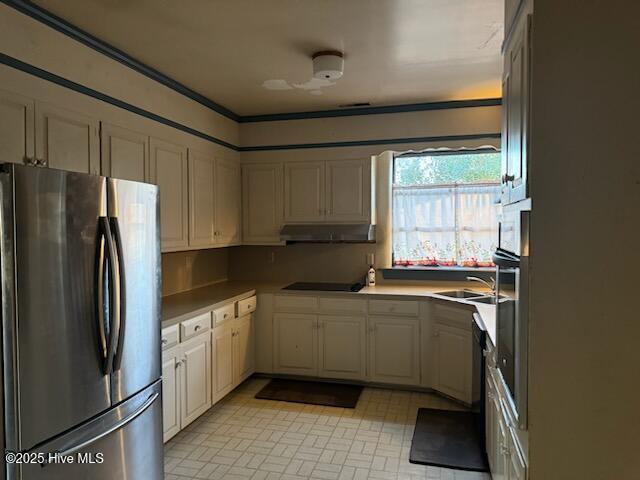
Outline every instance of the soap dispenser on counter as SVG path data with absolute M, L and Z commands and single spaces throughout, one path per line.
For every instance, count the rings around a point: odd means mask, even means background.
M 376 272 L 373 266 L 370 266 L 366 276 L 366 286 L 375 286 L 376 282 Z

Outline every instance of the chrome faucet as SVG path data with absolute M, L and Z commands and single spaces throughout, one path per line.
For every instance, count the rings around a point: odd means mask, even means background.
M 492 295 L 496 293 L 496 282 L 494 277 L 490 277 L 490 282 L 488 282 L 478 277 L 472 276 L 467 276 L 466 279 L 468 281 L 476 281 L 481 283 L 488 287 L 491 291 Z

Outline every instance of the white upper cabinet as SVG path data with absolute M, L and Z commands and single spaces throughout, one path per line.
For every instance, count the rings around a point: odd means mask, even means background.
M 34 118 L 35 102 L 31 99 L 10 92 L 0 91 L 0 162 L 27 163 L 34 161 Z
M 103 122 L 101 126 L 101 175 L 141 182 L 146 182 L 150 180 L 149 165 L 149 139 L 147 135 Z
M 368 223 L 372 221 L 372 185 L 373 181 L 372 170 L 372 161 L 368 159 L 302 162 L 286 162 L 284 168 L 284 223 Z
M 240 243 L 241 239 L 241 180 L 240 167 L 238 163 L 234 161 L 222 158 L 217 158 L 215 172 L 215 232 L 216 242 L 219 246 L 236 245 Z
M 285 222 L 292 223 L 318 222 L 324 220 L 325 214 L 325 162 L 285 162 L 284 197 L 285 206 L 284 211 Z
M 188 246 L 188 178 L 187 151 L 185 147 L 154 138 L 150 139 L 151 154 L 150 170 L 152 182 L 159 186 L 160 193 L 161 241 L 162 251 L 174 251 L 183 249 Z
M 189 241 L 190 247 L 207 246 L 212 246 L 215 242 L 215 157 L 189 149 Z
M 371 161 L 359 159 L 357 160 L 339 160 L 326 162 L 326 204 L 325 221 L 330 222 L 368 222 L 371 218 Z
M 529 40 L 531 24 L 531 16 L 522 14 L 518 17 L 514 25 L 512 34 L 507 43 L 504 55 L 503 84 L 503 121 L 502 144 L 502 204 L 508 204 L 527 198 L 528 194 L 527 164 L 528 158 L 530 79 L 530 51 Z
M 264 164 L 246 164 L 242 166 L 242 172 L 243 244 L 274 244 L 280 242 L 280 232 L 283 220 L 283 163 L 266 163 Z
M 88 116 L 67 110 L 51 104 L 36 102 L 35 114 L 36 122 L 36 157 L 48 167 L 70 171 L 94 174 L 99 174 L 100 164 L 100 155 L 98 131 L 98 121 Z

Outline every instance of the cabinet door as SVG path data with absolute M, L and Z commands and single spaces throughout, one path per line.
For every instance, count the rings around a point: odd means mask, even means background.
M 233 322 L 229 322 L 214 329 L 212 333 L 212 355 L 213 359 L 212 364 L 212 389 L 213 403 L 217 402 L 233 389 L 234 385 L 233 380 Z
M 503 129 L 504 127 L 503 139 L 506 139 L 506 147 L 503 152 L 503 183 L 507 186 L 509 204 L 527 198 L 527 170 L 528 148 L 529 110 L 529 38 L 530 17 L 524 14 L 517 20 L 517 24 L 505 55 L 505 69 L 503 81 L 505 104 Z
M 472 348 L 472 337 L 471 332 L 459 328 L 437 323 L 434 334 L 436 338 L 436 358 L 437 371 L 435 389 L 441 392 L 467 403 L 471 404 L 471 382 L 472 366 L 471 362 Z
M 25 163 L 33 162 L 34 156 L 34 101 L 26 97 L 6 91 L 0 91 L 0 158 L 2 162 Z
M 374 381 L 407 385 L 418 385 L 420 381 L 419 356 L 419 324 L 418 319 L 412 319 L 397 317 L 369 316 L 369 330 L 370 378 Z
M 495 468 L 491 470 L 492 476 L 492 480 L 508 480 L 507 451 L 508 453 L 507 440 L 507 426 L 503 421 L 499 398 L 496 398 L 494 407 L 496 411 L 497 420 L 496 425 L 496 438 L 497 440 L 495 462 Z
M 188 246 L 188 173 L 186 148 L 159 139 L 151 138 L 150 142 L 151 152 L 151 161 L 150 170 L 152 182 L 159 186 L 160 194 L 161 242 L 162 251 L 175 251 Z
M 101 175 L 140 182 L 150 181 L 149 166 L 149 136 L 103 122 L 101 126 Z
M 318 365 L 319 376 L 333 378 L 355 379 L 362 380 L 366 377 L 366 318 L 359 316 L 338 316 L 320 315 L 318 319 L 319 332 Z
M 232 245 L 240 243 L 241 237 L 241 188 L 240 167 L 238 163 L 230 160 L 217 158 L 216 162 L 215 179 L 215 219 L 216 243 L 220 245 Z
M 179 346 L 162 352 L 162 397 L 163 419 L 163 440 L 166 442 L 180 431 L 180 425 L 181 407 L 180 403 L 181 395 L 181 372 L 180 367 L 181 365 L 180 350 Z
M 239 318 L 234 321 L 233 356 L 234 384 L 236 386 L 250 376 L 254 371 L 255 360 L 254 345 L 253 324 L 251 315 L 246 315 Z
M 371 160 L 338 160 L 326 162 L 326 215 L 325 220 L 329 222 L 369 222 L 371 218 Z
M 242 176 L 243 186 L 242 190 L 243 200 L 242 204 L 243 210 L 243 244 L 272 244 L 280 242 L 280 231 L 283 219 L 283 168 L 282 163 L 268 164 L 242 165 Z
M 215 210 L 215 158 L 189 149 L 189 246 L 213 246 L 215 242 L 214 228 Z
M 85 115 L 63 109 L 54 105 L 36 102 L 36 157 L 45 163 L 48 167 L 63 170 L 94 174 L 99 174 L 100 162 L 99 153 L 98 121 Z
M 290 223 L 319 222 L 324 220 L 325 216 L 325 162 L 286 162 L 284 169 L 284 184 L 285 188 L 284 197 L 284 221 Z
M 518 443 L 515 438 L 513 430 L 509 428 L 509 434 L 507 440 L 507 476 L 508 480 L 525 480 L 526 476 L 526 464 L 519 448 Z
M 287 314 L 281 313 L 274 315 L 274 366 L 276 373 L 308 375 L 313 376 L 317 375 L 317 316 L 310 314 Z
M 181 401 L 181 427 L 184 428 L 190 423 L 204 413 L 211 405 L 211 374 L 210 370 L 211 366 L 211 346 L 210 337 L 207 333 L 201 335 L 181 345 L 183 363 L 182 366 L 183 370 L 182 374 L 183 394 Z

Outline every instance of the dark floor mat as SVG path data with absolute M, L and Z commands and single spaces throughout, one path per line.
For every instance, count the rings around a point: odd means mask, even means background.
M 486 456 L 483 450 L 481 440 L 474 423 L 474 418 L 471 412 L 442 410 L 426 408 L 419 409 L 410 452 L 410 462 L 469 471 L 488 471 Z
M 278 379 L 274 379 L 255 395 L 255 398 L 310 404 L 329 406 L 348 408 L 355 408 L 363 388 L 360 386 L 341 384 L 292 380 Z

